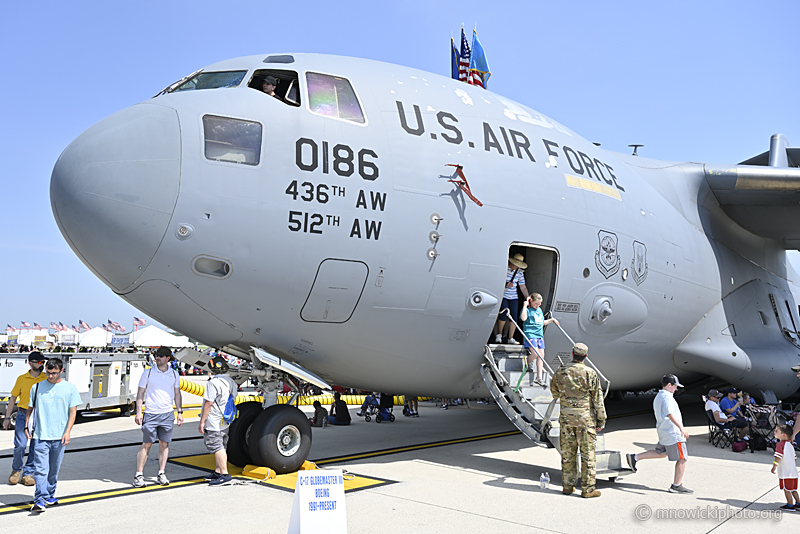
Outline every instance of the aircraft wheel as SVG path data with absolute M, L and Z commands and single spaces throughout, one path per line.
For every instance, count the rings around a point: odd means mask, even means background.
M 303 412 L 294 406 L 284 405 L 275 405 L 268 408 L 258 415 L 252 425 L 248 439 L 250 457 L 254 464 L 271 468 L 280 474 L 297 471 L 307 458 L 312 444 L 311 425 L 309 420 Z
M 234 421 L 229 428 L 229 433 L 227 451 L 228 462 L 238 467 L 243 467 L 251 463 L 251 458 L 248 446 L 248 435 L 257 416 L 263 412 L 262 403 L 255 401 L 238 404 L 238 417 Z

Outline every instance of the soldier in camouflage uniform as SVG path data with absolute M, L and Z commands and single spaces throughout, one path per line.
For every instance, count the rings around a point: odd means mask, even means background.
M 595 489 L 596 464 L 595 457 L 596 435 L 605 426 L 606 418 L 602 392 L 597 374 L 583 363 L 588 353 L 588 348 L 585 344 L 576 343 L 572 351 L 573 361 L 557 369 L 551 381 L 551 390 L 553 397 L 560 400 L 560 443 L 562 462 L 562 477 L 563 493 L 567 495 L 572 494 L 577 476 L 577 454 L 579 447 L 581 453 L 582 497 L 587 498 L 599 497 L 601 493 Z

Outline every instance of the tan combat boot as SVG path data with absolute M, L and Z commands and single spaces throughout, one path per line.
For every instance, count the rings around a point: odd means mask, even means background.
M 582 497 L 585 498 L 593 498 L 601 496 L 601 492 L 599 490 L 593 489 L 592 491 L 586 492 L 582 492 Z
M 571 495 L 574 491 L 574 487 L 570 486 L 569 487 L 565 486 L 562 489 L 562 493 L 565 495 Z
M 24 486 L 35 486 L 35 480 L 33 476 L 29 475 L 23 475 L 21 481 Z
M 11 475 L 9 477 L 8 481 L 10 485 L 14 485 L 18 484 L 19 481 L 21 476 L 21 470 L 19 471 L 12 471 Z

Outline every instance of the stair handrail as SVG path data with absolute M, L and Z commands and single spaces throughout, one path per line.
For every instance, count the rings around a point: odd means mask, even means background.
M 601 380 L 606 383 L 606 386 L 604 394 L 604 398 L 609 394 L 611 382 L 603 374 L 599 369 L 587 356 L 584 360 L 598 375 Z M 560 330 L 570 342 L 574 347 L 575 342 L 558 323 L 555 323 Z

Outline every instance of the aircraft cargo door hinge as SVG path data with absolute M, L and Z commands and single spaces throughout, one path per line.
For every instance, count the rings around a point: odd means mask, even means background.
M 446 166 L 452 166 L 456 168 L 456 172 L 460 179 L 456 180 L 454 179 L 450 179 L 447 181 L 453 183 L 457 186 L 475 203 L 480 207 L 484 206 L 472 193 L 470 187 L 466 178 L 463 172 L 461 165 L 453 164 L 446 164 Z

